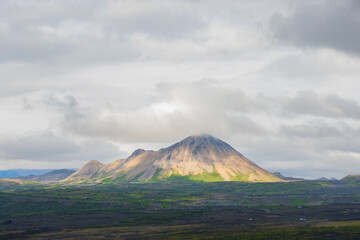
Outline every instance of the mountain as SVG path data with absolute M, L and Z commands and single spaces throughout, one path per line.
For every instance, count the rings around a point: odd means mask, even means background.
M 235 181 L 266 182 L 281 181 L 280 178 L 256 165 L 241 154 L 229 145 L 221 140 L 210 135 L 201 135 L 199 136 L 191 136 L 166 148 L 163 148 L 157 151 L 138 149 L 126 159 L 120 159 L 112 163 L 105 165 L 97 161 L 92 161 L 64 180 L 65 182 L 74 183 L 78 182 L 87 183 L 103 182 L 103 183 L 123 181 L 163 181 L 176 179 L 208 182 L 219 181 Z
M 54 170 L 41 175 L 35 175 L 20 177 L 18 177 L 19 179 L 27 181 L 44 182 L 54 182 L 62 180 L 68 177 L 75 172 L 74 170 L 64 169 L 60 169 L 58 170 Z
M 36 175 L 40 175 L 56 169 L 11 169 L 9 170 L 0 170 L 0 178 L 10 178 L 23 176 Z
M 76 181 L 86 179 L 92 176 L 106 166 L 100 162 L 96 160 L 93 160 L 89 162 L 77 171 L 71 175 L 66 179 L 71 178 L 72 181 Z

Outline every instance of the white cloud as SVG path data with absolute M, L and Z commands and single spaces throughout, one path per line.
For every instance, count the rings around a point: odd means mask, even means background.
M 248 97 L 240 90 L 232 89 L 212 80 L 204 80 L 185 84 L 165 83 L 159 84 L 156 96 L 153 102 L 146 106 L 131 111 L 123 112 L 119 112 L 115 111 L 111 108 L 101 108 L 91 112 L 81 114 L 84 117 L 66 118 L 63 124 L 64 129 L 72 133 L 83 136 L 100 137 L 121 141 L 141 141 L 145 139 L 148 141 L 164 141 L 175 140 L 180 136 L 185 136 L 198 133 L 203 133 L 208 132 L 217 135 L 223 135 L 235 133 L 240 131 L 244 133 L 260 134 L 266 131 L 262 127 L 251 120 L 244 113 L 266 108 L 263 103 L 255 99 Z

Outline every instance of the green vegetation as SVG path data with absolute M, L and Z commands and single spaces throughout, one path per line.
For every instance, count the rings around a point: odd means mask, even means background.
M 189 175 L 189 180 L 197 182 L 217 182 L 224 181 L 224 180 L 218 172 L 215 167 L 214 165 L 213 167 L 213 172 L 208 172 L 205 170 L 203 170 L 203 172 L 199 174 L 194 175 L 192 174 Z
M 181 182 L 185 183 L 196 182 L 217 182 L 224 181 L 224 180 L 218 172 L 215 167 L 214 165 L 213 167 L 213 172 L 207 172 L 205 169 L 202 173 L 198 174 L 190 174 L 185 176 L 180 174 L 181 173 L 172 173 L 169 175 L 161 175 L 160 173 L 162 170 L 162 168 L 157 168 L 152 178 L 148 180 L 145 181 L 148 182 L 177 182 L 181 183 Z
M 106 184 L 107 183 L 113 183 L 114 181 L 112 177 L 109 177 L 102 179 L 101 182 Z
M 172 173 L 168 176 L 159 174 L 160 171 L 155 173 L 154 176 L 156 175 L 157 176 L 152 179 L 152 181 L 159 181 L 180 182 L 185 182 L 183 183 L 190 182 L 219 182 L 224 181 L 224 180 L 218 172 L 215 167 L 216 166 L 213 166 L 213 170 L 212 172 L 208 172 L 204 169 L 202 173 L 196 174 L 182 175 L 179 173 Z
M 345 177 L 341 180 L 344 182 L 348 185 L 351 186 L 355 186 L 360 185 L 360 175 L 349 175 Z
M 231 178 L 231 181 L 238 181 L 247 182 L 251 181 L 249 179 L 251 174 L 250 172 L 246 174 L 243 174 L 239 172 L 237 172 L 235 176 L 232 175 L 228 173 Z
M 293 198 L 290 198 L 291 202 L 293 202 L 294 205 L 305 205 L 307 201 L 306 198 L 300 198 L 300 199 L 295 197 L 291 197 Z

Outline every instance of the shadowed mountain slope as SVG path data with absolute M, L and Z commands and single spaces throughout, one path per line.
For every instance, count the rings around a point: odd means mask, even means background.
M 58 170 L 54 170 L 44 174 L 40 175 L 30 176 L 20 177 L 18 178 L 26 181 L 45 182 L 54 182 L 62 180 L 68 177 L 75 172 L 74 170 L 64 169 L 60 169 Z
M 214 181 L 239 181 L 262 182 L 281 181 L 280 178 L 256 165 L 234 149 L 228 144 L 219 139 L 209 135 L 201 135 L 199 136 L 191 136 L 166 148 L 163 148 L 158 151 L 147 151 L 140 149 L 135 151 L 131 156 L 124 160 L 118 160 L 108 165 L 103 165 L 98 162 L 91 161 L 64 181 L 69 182 L 106 182 L 129 181 L 163 181 L 177 179 L 209 182 Z

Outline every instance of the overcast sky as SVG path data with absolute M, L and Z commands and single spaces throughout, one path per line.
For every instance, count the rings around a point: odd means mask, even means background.
M 223 139 L 251 160 L 270 171 L 280 171 L 283 175 L 309 178 L 326 177 L 340 178 L 348 174 L 360 174 L 360 2 L 355 0 L 243 1 L 200 1 L 144 1 L 130 0 L 126 1 L 68 0 L 60 1 L 0 0 L 0 169 L 23 168 L 69 168 L 80 167 L 88 161 L 95 159 L 108 163 L 127 156 L 137 148 L 158 150 L 193 134 L 208 133 Z

